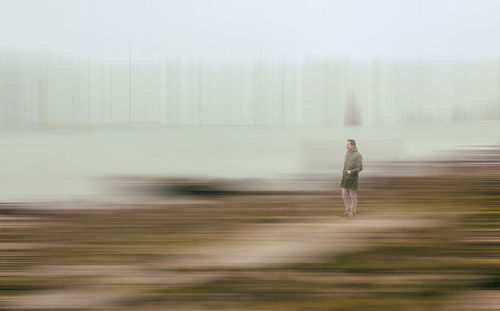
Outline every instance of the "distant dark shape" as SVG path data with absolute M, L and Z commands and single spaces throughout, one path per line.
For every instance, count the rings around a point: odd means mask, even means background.
M 175 179 L 170 179 L 160 188 L 156 189 L 163 193 L 170 195 L 193 196 L 201 196 L 205 197 L 212 196 L 223 197 L 221 196 L 252 195 L 284 195 L 299 194 L 295 191 L 291 190 L 275 190 L 269 189 L 264 185 L 260 186 L 244 180 L 226 180 L 200 179 L 179 178 Z
M 187 180 L 179 180 L 171 181 L 165 186 L 164 190 L 169 194 L 189 196 L 222 196 L 235 195 L 240 194 L 240 191 L 235 190 L 230 184 L 222 182 L 216 181 L 210 181 L 200 180 L 200 181 L 185 179 Z
M 362 125 L 362 121 L 361 112 L 356 102 L 356 100 L 355 95 L 351 95 L 348 100 L 345 112 L 345 115 L 344 126 L 355 126 Z
M 118 183 L 118 189 L 129 194 L 143 194 L 190 197 L 215 197 L 236 196 L 241 195 L 245 196 L 254 195 L 286 195 L 299 194 L 299 192 L 292 190 L 285 190 L 269 188 L 269 184 L 262 180 L 228 179 L 199 178 L 181 177 L 156 178 L 148 177 L 142 177 L 140 178 L 129 178 Z M 300 194 L 308 194 L 308 191 L 301 191 Z
M 166 178 L 162 177 L 158 178 L 154 177 L 143 176 L 141 177 L 129 177 L 119 178 L 112 181 L 115 190 L 132 195 L 147 195 L 200 196 L 219 196 L 238 195 L 241 191 L 238 190 L 239 184 L 230 181 L 215 179 L 180 177 L 170 177 Z

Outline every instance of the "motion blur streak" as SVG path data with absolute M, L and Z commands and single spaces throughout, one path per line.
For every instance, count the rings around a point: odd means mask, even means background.
M 88 203 L 74 204 L 72 209 L 46 203 L 16 204 L 3 203 L 0 208 L 2 222 L 1 305 L 4 310 L 44 309 L 121 310 L 435 310 L 486 309 L 498 306 L 500 285 L 499 239 L 500 165 L 500 150 L 498 146 L 465 149 L 450 159 L 413 162 L 378 163 L 382 169 L 421 168 L 421 173 L 395 176 L 367 175 L 360 179 L 358 215 L 354 218 L 340 218 L 343 211 L 337 180 L 312 175 L 279 180 L 239 179 L 125 177 L 113 179 L 114 201 Z
M 498 60 L 452 61 L 393 59 L 349 60 L 330 58 L 315 58 L 303 60 L 270 59 L 238 62 L 223 61 L 151 60 L 132 57 L 128 60 L 112 61 L 65 57 L 48 53 L 38 54 L 6 52 L 0 49 L 0 99 L 1 103 L 0 128 L 78 128 L 166 126 L 306 126 L 315 127 L 353 125 L 380 126 L 456 122 L 500 119 L 499 96 L 500 77 Z
M 374 0 L 106 0 L 0 0 L 0 310 L 147 311 L 275 311 L 409 311 L 500 310 L 500 25 L 498 0 Z M 356 216 L 345 218 L 340 186 L 348 138 L 355 140 L 364 166 L 359 175 Z

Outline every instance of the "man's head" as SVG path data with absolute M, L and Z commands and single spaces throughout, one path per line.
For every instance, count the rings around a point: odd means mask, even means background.
M 356 146 L 356 143 L 354 139 L 350 139 L 348 140 L 347 141 L 347 147 L 348 151 L 349 151 L 353 150 Z

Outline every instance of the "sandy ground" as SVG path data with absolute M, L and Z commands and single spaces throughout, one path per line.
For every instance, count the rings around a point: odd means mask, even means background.
M 77 277 L 93 275 L 99 275 L 91 285 L 75 286 L 71 288 L 32 293 L 11 299 L 5 306 L 14 309 L 44 309 L 89 308 L 118 306 L 145 295 L 139 287 L 154 284 L 174 286 L 182 286 L 202 283 L 217 279 L 225 275 L 224 269 L 247 269 L 268 267 L 313 261 L 324 255 L 340 255 L 347 252 L 370 247 L 370 240 L 378 234 L 390 233 L 395 230 L 434 226 L 439 226 L 441 222 L 428 217 L 410 217 L 382 215 L 372 215 L 330 220 L 315 220 L 275 224 L 266 224 L 252 225 L 235 232 L 226 241 L 209 246 L 179 250 L 179 255 L 175 260 L 170 259 L 137 265 L 98 266 L 92 265 L 72 266 L 70 270 L 61 270 L 61 266 L 39 266 L 36 271 L 30 271 L 31 276 L 54 275 L 61 275 Z M 189 269 L 194 271 L 176 272 L 180 269 Z M 195 272 L 199 268 L 203 272 Z

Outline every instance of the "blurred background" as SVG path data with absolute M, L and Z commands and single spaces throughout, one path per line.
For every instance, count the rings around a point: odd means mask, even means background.
M 499 2 L 491 0 L 471 1 L 365 1 L 226 1 L 0 0 L 0 181 L 0 269 L 0 308 L 8 310 L 33 309 L 58 310 L 411 310 L 500 309 L 500 226 L 500 41 Z M 347 139 L 356 139 L 365 166 L 360 178 L 358 217 L 345 221 L 339 187 Z

